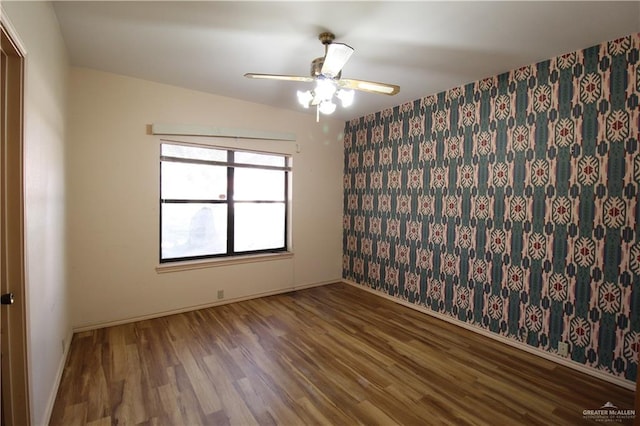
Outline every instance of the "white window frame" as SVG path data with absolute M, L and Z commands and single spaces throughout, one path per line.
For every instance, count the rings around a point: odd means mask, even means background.
M 285 227 L 284 246 L 280 248 L 209 255 L 162 259 L 162 220 L 161 216 L 163 200 L 160 187 L 158 196 L 159 204 L 159 250 L 158 255 L 160 265 L 156 268 L 158 272 L 169 272 L 186 269 L 194 269 L 212 266 L 217 266 L 240 263 L 282 259 L 292 257 L 292 222 L 291 218 L 292 204 L 292 179 L 293 151 L 294 147 L 289 140 L 257 140 L 253 139 L 245 140 L 239 139 L 187 137 L 175 138 L 159 138 L 159 151 L 163 143 L 177 145 L 183 145 L 238 152 L 250 152 L 262 154 L 281 156 L 285 158 L 285 167 L 281 167 L 285 174 Z M 255 144 L 265 144 L 269 150 L 254 149 Z M 162 155 L 158 155 L 161 161 L 157 164 L 161 165 Z M 240 165 L 228 165 L 228 167 L 237 167 Z M 269 167 L 249 166 L 267 169 Z M 296 151 L 299 146 L 295 145 Z M 226 200 L 233 203 L 234 201 Z

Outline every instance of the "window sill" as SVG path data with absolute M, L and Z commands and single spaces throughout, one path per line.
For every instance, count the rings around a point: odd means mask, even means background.
M 189 261 L 161 264 L 156 267 L 156 273 L 166 273 L 190 270 L 233 265 L 286 259 L 293 258 L 293 252 L 283 252 L 281 253 L 277 253 L 259 254 L 212 259 Z

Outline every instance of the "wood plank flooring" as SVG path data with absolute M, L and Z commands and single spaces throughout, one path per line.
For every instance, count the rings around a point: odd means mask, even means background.
M 345 284 L 335 284 L 114 327 L 75 334 L 52 415 L 51 425 L 299 425 L 316 424 L 349 425 L 440 425 L 570 425 L 586 423 L 582 416 L 583 409 L 598 409 L 609 400 L 621 409 L 633 409 L 634 393 L 436 319 Z

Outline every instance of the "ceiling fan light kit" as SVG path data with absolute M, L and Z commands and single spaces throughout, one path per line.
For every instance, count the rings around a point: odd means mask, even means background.
M 297 97 L 300 104 L 306 109 L 313 105 L 317 106 L 317 112 L 327 115 L 331 114 L 335 111 L 337 106 L 333 99 L 335 96 L 340 102 L 342 107 L 346 108 L 353 104 L 354 94 L 353 90 L 338 88 L 334 80 L 327 78 L 318 78 L 316 81 L 316 86 L 314 90 L 301 91 L 297 90 Z
M 400 87 L 392 84 L 350 79 L 341 79 L 342 69 L 355 50 L 344 43 L 333 43 L 335 36 L 329 32 L 324 32 L 319 35 L 319 39 L 325 47 L 325 56 L 312 60 L 310 77 L 287 75 L 264 74 L 248 73 L 244 76 L 248 78 L 306 82 L 315 82 L 317 86 L 312 90 L 303 91 L 297 90 L 297 100 L 306 110 L 311 106 L 316 106 L 316 118 L 319 122 L 319 114 L 331 114 L 338 108 L 334 98 L 338 100 L 343 108 L 348 108 L 354 102 L 354 90 L 364 91 L 377 94 L 394 95 L 399 92 Z

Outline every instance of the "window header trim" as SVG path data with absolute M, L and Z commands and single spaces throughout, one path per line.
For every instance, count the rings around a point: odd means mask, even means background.
M 266 131 L 237 128 L 228 128 L 198 125 L 182 124 L 173 124 L 153 123 L 151 126 L 151 134 L 156 135 L 191 136 L 201 136 L 231 138 L 256 139 L 269 140 L 292 141 L 296 141 L 296 135 L 292 133 Z

